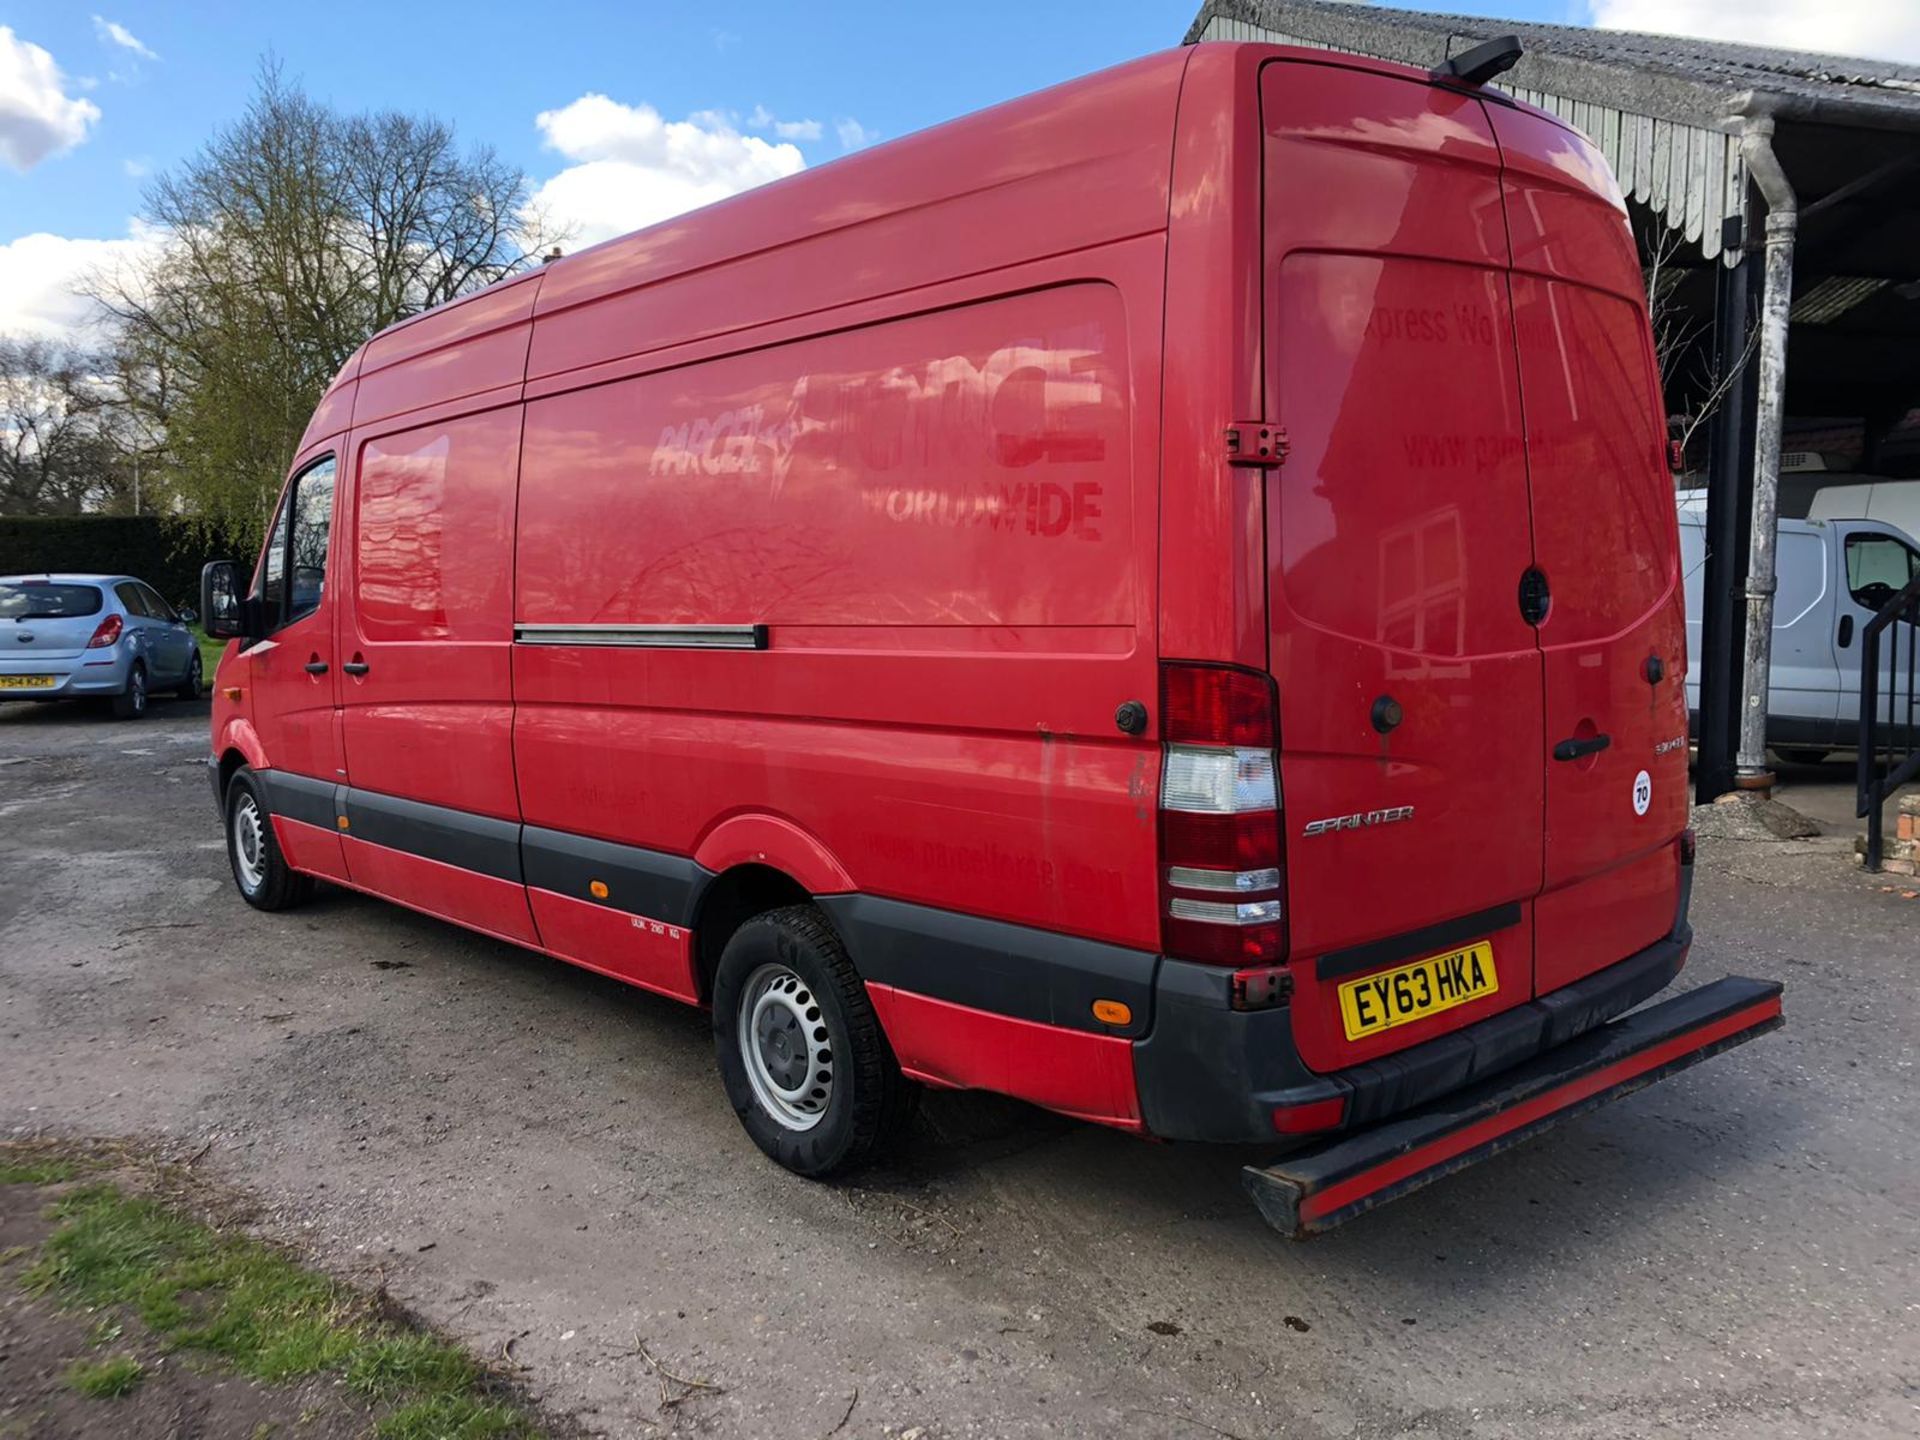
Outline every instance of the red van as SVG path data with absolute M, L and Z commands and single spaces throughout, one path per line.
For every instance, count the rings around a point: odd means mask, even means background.
M 1779 1022 L 1779 986 L 1731 979 L 1608 1025 L 1675 978 L 1689 946 L 1685 641 L 1664 423 L 1640 272 L 1618 189 L 1596 150 L 1557 119 L 1461 80 L 1319 51 L 1213 43 L 1150 57 L 845 159 L 558 261 L 379 333 L 340 372 L 309 425 L 251 585 L 228 563 L 208 567 L 203 612 L 231 641 L 217 672 L 211 764 L 240 892 L 275 910 L 332 881 L 711 1009 L 722 1080 L 751 1137 L 783 1166 L 820 1176 L 861 1161 L 903 1124 L 917 1083 L 987 1089 L 1149 1137 L 1295 1145 L 1249 1184 L 1286 1229 L 1317 1229 Z

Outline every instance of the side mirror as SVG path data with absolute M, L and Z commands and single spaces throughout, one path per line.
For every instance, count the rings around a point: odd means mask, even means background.
M 211 639 L 251 638 L 238 567 L 234 561 L 214 561 L 205 565 L 202 572 L 200 613 L 204 618 L 204 629 Z
M 181 622 L 189 625 L 198 620 L 198 612 L 192 605 L 180 605 L 176 607 L 176 612 Z

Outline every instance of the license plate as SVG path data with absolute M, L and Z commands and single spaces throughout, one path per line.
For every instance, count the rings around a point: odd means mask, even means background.
M 0 689 L 29 689 L 52 688 L 56 683 L 56 677 L 48 675 L 11 675 L 0 677 Z
M 1346 983 L 1339 986 L 1338 995 L 1346 1039 L 1356 1040 L 1431 1016 L 1498 991 L 1498 983 L 1490 941 L 1479 943 Z

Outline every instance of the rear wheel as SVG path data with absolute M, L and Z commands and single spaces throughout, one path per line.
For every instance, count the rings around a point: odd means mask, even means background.
M 310 877 L 291 870 L 279 849 L 257 779 L 249 768 L 243 767 L 234 773 L 226 792 L 226 834 L 230 863 L 239 891 L 248 904 L 263 911 L 276 911 L 296 906 L 310 898 L 315 884 Z
M 202 658 L 197 645 L 189 664 L 186 680 L 176 693 L 180 700 L 198 701 L 202 696 L 204 686 Z
M 918 1093 L 900 1072 L 865 990 L 843 946 L 822 915 L 811 906 L 791 906 L 749 919 L 728 941 L 715 977 L 712 1014 L 719 1068 L 727 1094 L 749 1135 L 772 1159 L 800 1175 L 822 1177 L 859 1166 L 905 1130 Z
M 112 697 L 112 708 L 115 719 L 140 719 L 146 713 L 148 702 L 147 676 L 143 662 L 135 661 L 130 670 L 126 688 L 119 694 Z

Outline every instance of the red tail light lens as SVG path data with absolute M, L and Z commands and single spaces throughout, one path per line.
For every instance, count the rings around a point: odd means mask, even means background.
M 123 632 L 123 620 L 119 614 L 109 614 L 98 625 L 88 642 L 87 648 L 106 648 L 117 642 Z
M 1161 788 L 1162 936 L 1164 952 L 1175 957 L 1240 967 L 1274 963 L 1284 956 L 1283 873 L 1276 755 L 1276 700 L 1269 675 L 1224 666 L 1168 664 L 1162 670 L 1163 767 Z

